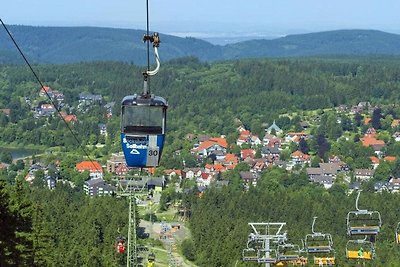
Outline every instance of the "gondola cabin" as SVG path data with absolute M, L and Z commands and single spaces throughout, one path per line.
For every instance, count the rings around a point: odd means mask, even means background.
M 131 96 L 127 96 L 123 98 L 121 106 L 121 140 L 122 148 L 126 161 L 128 167 L 153 167 L 158 166 L 164 145 L 166 122 L 167 101 L 162 97 L 151 95 L 135 95 Z

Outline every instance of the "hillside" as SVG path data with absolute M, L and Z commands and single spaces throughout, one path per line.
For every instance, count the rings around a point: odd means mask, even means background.
M 233 59 L 250 58 L 283 57 L 296 57 L 330 55 L 400 55 L 400 35 L 371 30 L 340 30 L 325 32 L 294 35 L 272 40 L 252 40 L 224 46 L 214 45 L 202 40 L 194 38 L 183 38 L 161 34 L 161 50 L 160 54 L 162 61 L 189 56 L 194 56 L 203 61 L 229 60 Z M 122 61 L 141 65 L 145 64 L 146 56 L 145 51 L 146 47 L 141 41 L 144 32 L 139 30 L 87 27 L 43 27 L 21 26 L 9 26 L 12 33 L 24 52 L 32 62 L 60 64 L 79 62 L 98 61 Z M 0 30 L 0 63 L 13 63 L 22 62 L 16 51 L 4 30 Z
M 399 45 L 400 39 L 400 35 L 392 34 L 384 32 L 372 30 L 340 30 L 334 31 L 293 35 L 273 40 L 253 40 L 225 46 L 224 49 L 224 58 L 228 59 L 233 58 L 256 57 L 297 57 L 323 55 L 400 55 L 400 49 Z
M 97 61 L 117 61 L 132 62 L 138 65 L 143 65 L 146 61 L 146 46 L 141 41 L 143 37 L 144 31 L 138 30 L 86 27 L 43 27 L 21 26 L 9 26 L 9 29 L 20 46 L 22 50 L 33 62 L 42 63 L 63 64 L 67 63 Z M 220 57 L 221 52 L 219 47 L 198 39 L 190 38 L 182 38 L 161 34 L 162 52 L 160 55 L 163 61 L 190 55 L 194 55 L 204 60 L 213 60 Z M 14 63 L 21 60 L 16 59 L 16 50 L 12 45 L 11 41 L 3 29 L 0 32 L 0 63 Z

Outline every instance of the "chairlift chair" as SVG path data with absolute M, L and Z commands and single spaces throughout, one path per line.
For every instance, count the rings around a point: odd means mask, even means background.
M 260 263 L 268 263 L 273 264 L 277 262 L 278 260 L 277 253 L 276 249 L 259 249 L 257 253 L 257 262 Z
M 314 228 L 317 217 L 314 217 L 313 223 L 312 226 L 312 233 L 306 235 L 304 243 L 305 250 L 306 252 L 311 254 L 316 253 L 328 253 L 332 251 L 333 249 L 333 240 L 331 234 L 327 233 L 314 232 Z
M 321 266 L 332 266 L 336 265 L 336 254 L 334 250 L 332 249 L 329 253 L 325 254 L 322 254 L 317 256 L 317 254 L 313 254 L 315 255 L 313 258 L 314 265 Z
M 125 238 L 123 237 L 118 237 L 116 240 L 116 248 L 115 246 L 117 253 L 123 254 L 125 251 Z
M 278 260 L 281 261 L 295 261 L 299 259 L 300 257 L 300 249 L 299 245 L 293 244 L 282 244 L 278 245 Z
M 358 202 L 361 190 L 359 191 L 357 196 L 356 203 L 356 211 L 352 211 L 348 212 L 346 220 L 347 224 L 347 232 L 349 236 L 358 235 L 376 235 L 379 233 L 382 223 L 381 216 L 378 211 L 374 211 L 362 210 L 358 208 Z
M 371 260 L 374 258 L 375 254 L 375 249 L 373 243 L 365 239 L 368 239 L 366 238 L 364 239 L 353 240 L 349 240 L 346 245 L 346 258 L 349 259 L 367 260 Z

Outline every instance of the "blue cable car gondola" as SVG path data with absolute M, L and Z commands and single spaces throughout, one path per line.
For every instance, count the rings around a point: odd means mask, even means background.
M 140 95 L 132 95 L 124 97 L 121 104 L 121 143 L 127 166 L 140 168 L 147 167 L 153 167 L 158 166 L 163 149 L 165 136 L 167 103 L 164 98 L 150 94 L 149 81 L 150 76 L 156 75 L 160 67 L 160 62 L 158 52 L 158 47 L 160 42 L 159 35 L 156 33 L 150 36 L 147 29 L 147 33 L 142 40 L 147 43 L 148 63 L 147 71 L 143 72 L 144 82 L 144 92 Z M 149 70 L 149 42 L 153 43 L 155 57 L 157 65 L 154 70 Z
M 137 94 L 132 96 L 126 96 L 122 101 L 121 142 L 126 161 L 128 167 L 153 167 L 158 165 L 163 149 L 165 135 L 166 117 L 167 103 L 165 99 L 159 96 L 147 95 L 138 96 Z

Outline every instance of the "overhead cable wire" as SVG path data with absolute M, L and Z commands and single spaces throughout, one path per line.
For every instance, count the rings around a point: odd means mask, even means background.
M 39 84 L 43 90 L 53 106 L 56 110 L 59 116 L 66 125 L 68 129 L 77 143 L 78 145 L 96 170 L 101 172 L 96 165 L 89 155 L 85 148 L 82 145 L 76 134 L 75 134 L 70 126 L 65 119 L 61 114 L 60 110 L 57 108 L 55 103 L 45 88 L 44 84 L 41 81 L 29 62 L 16 41 L 5 24 L 1 18 L 0 17 L 0 21 L 5 30 L 22 57 Z

